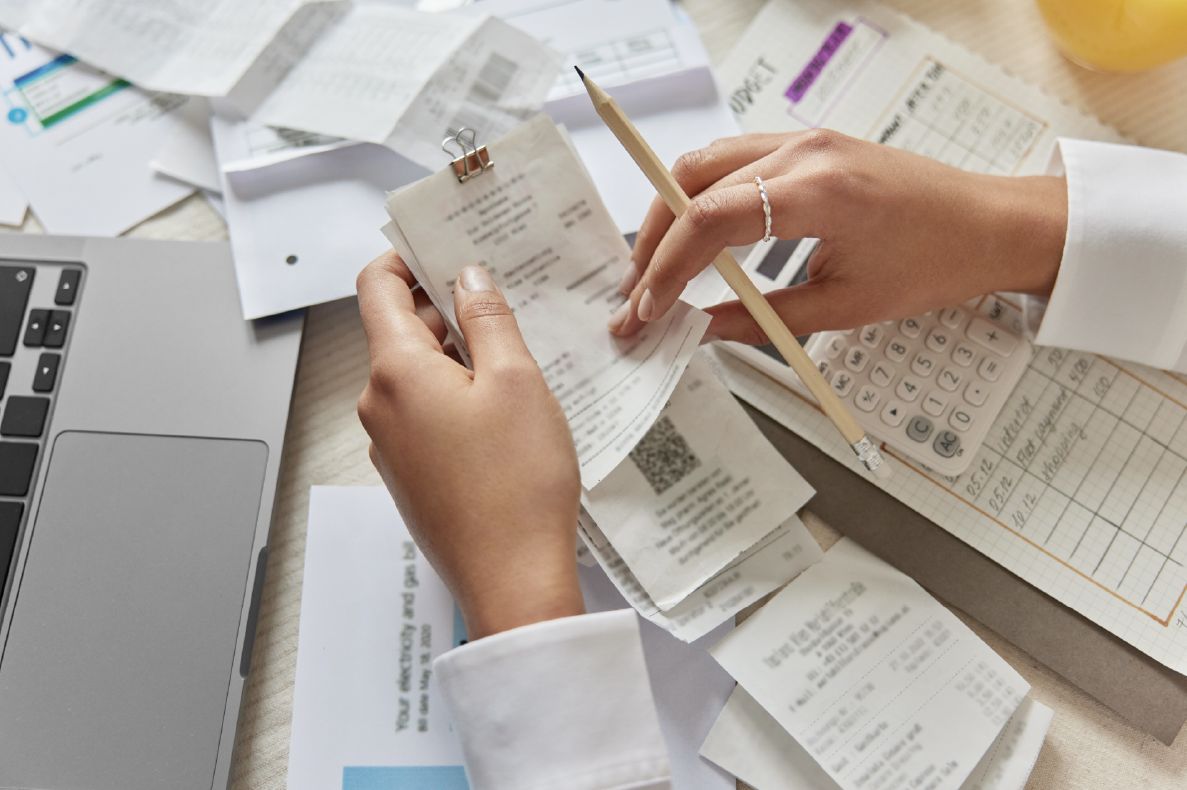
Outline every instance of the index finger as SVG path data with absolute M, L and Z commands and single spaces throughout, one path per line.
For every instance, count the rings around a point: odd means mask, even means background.
M 393 251 L 388 251 L 370 262 L 359 274 L 356 281 L 360 314 L 372 359 L 398 350 L 401 354 L 430 352 L 441 355 L 442 348 L 433 332 L 417 315 L 415 300 L 410 287 L 416 283 L 413 275 L 401 258 Z

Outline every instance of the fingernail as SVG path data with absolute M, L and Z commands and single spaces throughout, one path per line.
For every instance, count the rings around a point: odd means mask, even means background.
M 628 300 L 617 308 L 610 318 L 607 324 L 609 330 L 613 333 L 617 333 L 630 315 L 631 304 Z
M 483 268 L 479 266 L 467 266 L 462 270 L 458 279 L 459 283 L 464 290 L 470 292 L 486 292 L 496 290 L 494 282 L 489 273 Z
M 639 275 L 636 266 L 632 263 L 628 268 L 623 277 L 618 287 L 618 292 L 624 296 L 628 296 L 633 290 L 638 281 Z
M 638 309 L 638 315 L 641 321 L 647 322 L 653 319 L 653 313 L 655 309 L 655 300 L 650 289 L 646 289 L 640 299 Z

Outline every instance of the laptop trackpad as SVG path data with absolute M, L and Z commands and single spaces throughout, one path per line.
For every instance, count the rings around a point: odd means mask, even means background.
M 268 451 L 263 442 L 69 432 L 59 435 L 52 446 L 48 476 L 16 602 L 10 634 L 0 662 L 0 787 L 136 789 L 168 787 L 210 789 L 237 642 Z

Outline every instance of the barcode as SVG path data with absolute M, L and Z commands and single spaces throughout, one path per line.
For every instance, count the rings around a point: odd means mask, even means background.
M 668 417 L 660 417 L 629 455 L 629 456 L 658 496 L 684 479 L 690 473 L 701 466 L 701 462 L 689 446 L 686 440 Z
M 470 89 L 468 99 L 477 103 L 496 104 L 506 91 L 518 70 L 518 66 L 514 61 L 495 53 L 491 53 L 482 67 Z

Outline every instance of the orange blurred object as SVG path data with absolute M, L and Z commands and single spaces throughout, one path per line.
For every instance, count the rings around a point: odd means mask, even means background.
M 1114 72 L 1135 72 L 1153 68 L 1187 55 L 1187 0 L 1036 0 L 1056 43 L 1070 59 L 1089 68 Z

